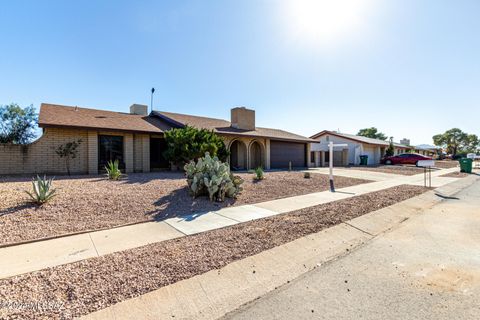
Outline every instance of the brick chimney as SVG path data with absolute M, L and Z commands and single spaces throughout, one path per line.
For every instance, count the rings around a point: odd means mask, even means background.
M 144 116 L 148 115 L 148 106 L 146 105 L 136 104 L 132 104 L 130 107 L 130 114 L 140 115 L 144 115 Z
M 247 130 L 255 130 L 255 111 L 250 109 L 248 109 L 245 107 L 236 107 L 231 109 L 231 127 L 238 129 Z

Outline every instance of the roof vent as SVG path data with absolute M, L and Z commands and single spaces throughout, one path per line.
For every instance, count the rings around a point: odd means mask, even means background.
M 238 129 L 252 131 L 250 130 L 255 130 L 255 111 L 250 109 L 248 109 L 245 107 L 236 107 L 231 109 L 231 127 Z
M 141 115 L 145 116 L 148 115 L 148 106 L 146 105 L 136 104 L 132 104 L 130 107 L 130 114 Z

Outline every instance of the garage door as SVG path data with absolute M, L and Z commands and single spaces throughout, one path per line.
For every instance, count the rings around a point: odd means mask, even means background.
M 375 163 L 375 149 L 373 148 L 364 148 L 362 155 L 367 155 L 368 157 L 368 165 L 374 165 Z
M 306 145 L 303 143 L 288 142 L 280 141 L 276 141 L 272 140 L 270 144 L 270 152 L 271 168 L 288 168 L 290 160 L 293 167 L 306 167 Z

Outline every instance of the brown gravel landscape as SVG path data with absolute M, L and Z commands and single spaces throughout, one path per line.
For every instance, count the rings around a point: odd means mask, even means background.
M 459 162 L 455 160 L 435 160 L 435 166 L 439 168 L 452 168 L 457 167 L 459 166 Z
M 379 165 L 377 166 L 355 166 L 349 167 L 350 169 L 366 171 L 372 171 L 386 173 L 394 174 L 403 175 L 409 176 L 417 174 L 422 173 L 424 169 L 422 168 L 417 167 L 413 166 L 391 165 Z
M 459 178 L 463 178 L 469 176 L 469 174 L 464 172 L 456 171 L 457 172 L 453 172 L 442 175 L 439 177 L 446 177 Z
M 76 232 L 109 228 L 121 225 L 152 220 L 160 220 L 178 215 L 189 214 L 196 212 L 217 210 L 225 206 L 230 206 L 255 203 L 292 196 L 328 190 L 328 176 L 319 174 L 314 175 L 309 179 L 305 179 L 302 172 L 266 172 L 264 180 L 257 182 L 253 181 L 253 174 L 245 173 L 238 174 L 245 179 L 242 192 L 236 200 L 229 199 L 223 203 L 211 203 L 205 196 L 194 199 L 190 196 L 183 173 L 173 172 L 158 172 L 145 174 L 130 174 L 120 181 L 110 181 L 101 176 L 78 176 L 69 178 L 63 177 L 54 180 L 54 186 L 57 190 L 57 196 L 50 202 L 40 207 L 30 204 L 24 190 L 32 190 L 30 178 L 0 177 L 0 245 L 66 234 Z M 365 180 L 342 177 L 336 177 L 336 184 L 338 188 L 369 182 Z
M 61 306 L 36 312 L 31 309 L 23 310 L 0 308 L 0 317 L 7 319 L 68 319 L 98 310 L 127 299 L 138 296 L 173 283 L 214 269 L 218 269 L 232 262 L 285 243 L 353 218 L 407 199 L 429 190 L 422 187 L 402 185 L 388 189 L 275 216 L 203 233 L 163 242 L 66 265 L 46 269 L 7 279 L 0 280 L 0 301 L 35 302 L 49 301 Z

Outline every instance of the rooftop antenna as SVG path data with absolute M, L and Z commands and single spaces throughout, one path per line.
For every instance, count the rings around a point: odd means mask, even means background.
M 151 92 L 151 105 L 150 107 L 152 113 L 153 111 L 153 95 L 155 91 L 155 88 L 152 87 Z

